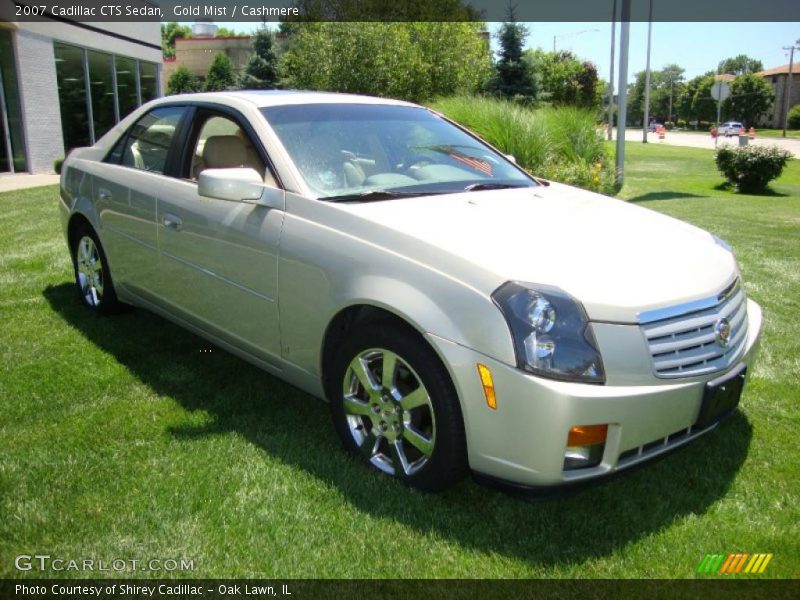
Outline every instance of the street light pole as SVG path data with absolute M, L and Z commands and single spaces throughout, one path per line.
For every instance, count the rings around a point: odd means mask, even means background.
M 610 142 L 612 139 L 614 106 L 614 84 L 615 50 L 616 15 L 617 0 L 612 0 L 611 29 L 610 69 L 609 83 L 608 118 L 607 138 Z
M 621 19 L 620 54 L 619 76 L 617 89 L 619 97 L 618 120 L 616 151 L 616 183 L 621 186 L 624 180 L 625 133 L 627 114 L 627 92 L 628 62 L 630 31 L 631 0 L 622 0 Z
M 650 90 L 651 70 L 650 66 L 651 48 L 652 26 L 652 22 L 653 0 L 650 0 L 649 5 L 648 34 L 647 41 L 646 64 L 645 87 L 644 113 L 643 120 L 643 144 L 648 142 L 650 99 Z
M 793 57 L 796 46 L 794 45 L 782 49 L 790 51 L 790 58 L 787 78 L 787 82 L 784 88 L 783 109 L 784 109 L 782 138 L 786 136 L 788 121 L 788 114 L 790 109 L 789 104 L 791 100 L 791 91 L 793 75 Z

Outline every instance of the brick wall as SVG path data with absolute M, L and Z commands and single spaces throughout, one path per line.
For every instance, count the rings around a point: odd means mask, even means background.
M 29 31 L 19 30 L 14 33 L 16 50 L 16 63 L 23 125 L 29 172 L 36 173 L 53 172 L 53 160 L 64 156 L 64 151 L 53 45 L 52 39 Z

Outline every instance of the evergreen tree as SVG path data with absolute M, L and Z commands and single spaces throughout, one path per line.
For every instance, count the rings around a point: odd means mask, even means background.
M 277 57 L 273 47 L 273 35 L 268 29 L 263 28 L 256 32 L 253 41 L 253 47 L 254 53 L 249 60 L 245 73 L 241 79 L 240 86 L 245 89 L 272 89 L 278 87 L 278 80 Z
M 220 91 L 235 87 L 235 76 L 232 63 L 229 57 L 223 53 L 217 53 L 214 58 L 208 72 L 205 83 L 205 87 L 206 91 Z
M 515 21 L 514 10 L 510 7 L 508 15 L 508 21 L 504 23 L 498 35 L 501 48 L 499 59 L 495 66 L 494 75 L 489 85 L 490 91 L 502 97 L 527 102 L 534 102 L 538 99 L 539 91 L 536 79 L 528 62 L 523 59 L 523 46 L 528 33 L 526 28 Z

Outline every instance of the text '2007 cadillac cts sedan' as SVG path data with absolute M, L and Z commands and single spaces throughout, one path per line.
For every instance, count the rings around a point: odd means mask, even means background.
M 508 157 L 432 110 L 404 102 L 348 95 L 278 91 L 202 94 L 168 97 L 145 104 L 92 146 L 72 151 L 62 167 L 60 209 L 82 301 L 92 310 L 108 314 L 124 303 L 150 309 L 331 404 L 332 421 L 347 450 L 381 471 L 425 491 L 447 488 L 471 470 L 481 478 L 525 488 L 561 486 L 595 479 L 646 461 L 713 429 L 737 404 L 757 350 L 762 317 L 759 305 L 746 298 L 736 260 L 725 242 L 691 225 L 615 199 L 531 177 Z

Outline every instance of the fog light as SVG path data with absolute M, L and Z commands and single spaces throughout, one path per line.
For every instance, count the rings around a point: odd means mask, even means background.
M 574 427 L 569 431 L 564 461 L 564 470 L 571 470 L 594 467 L 600 464 L 604 451 L 608 428 L 607 424 L 602 425 L 580 426 Z

